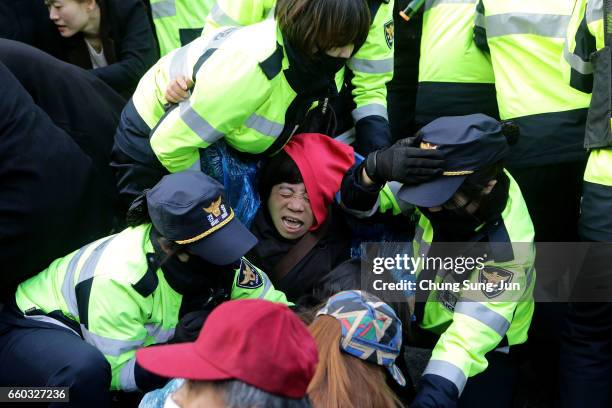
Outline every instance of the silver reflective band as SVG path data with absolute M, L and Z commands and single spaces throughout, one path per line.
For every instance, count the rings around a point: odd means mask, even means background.
M 574 54 L 569 51 L 567 42 L 566 42 L 563 50 L 563 54 L 564 58 L 569 65 L 575 70 L 581 74 L 585 75 L 589 75 L 593 73 L 593 67 L 591 61 L 583 61 L 578 55 Z
M 531 284 L 535 274 L 535 268 L 533 265 L 527 270 L 526 275 L 526 284 L 525 297 L 527 297 L 529 292 L 526 290 L 529 289 L 531 286 Z
M 99 260 L 107 245 L 111 242 L 115 235 L 108 237 L 95 248 L 90 254 L 85 262 L 83 267 L 80 272 L 77 282 L 77 284 L 85 281 L 94 277 L 95 271 L 98 264 Z
M 491 38 L 508 35 L 521 34 L 529 34 L 538 35 L 544 37 L 561 38 L 565 38 L 567 27 L 571 17 L 567 15 L 539 14 L 530 13 L 508 13 L 486 16 L 487 38 Z
M 431 245 L 427 242 L 423 240 L 424 231 L 422 227 L 418 224 L 415 231 L 415 235 L 413 240 L 419 245 L 420 254 L 416 254 L 415 256 L 423 256 L 423 257 L 427 255 L 430 249 Z
M 162 343 L 166 342 L 174 335 L 175 329 L 174 327 L 169 329 L 163 329 L 162 325 L 149 324 L 145 324 L 145 327 L 149 336 L 155 338 L 156 343 Z
M 261 293 L 258 297 L 260 299 L 264 299 L 271 287 L 271 283 L 269 277 L 262 271 L 260 271 L 262 276 L 265 281 L 265 284 L 263 289 Z
M 347 65 L 351 70 L 359 72 L 375 74 L 379 74 L 393 72 L 394 66 L 394 62 L 393 58 L 384 59 L 380 60 L 372 60 L 364 59 L 352 58 L 348 60 Z
M 353 120 L 356 122 L 365 117 L 370 116 L 377 115 L 375 116 L 380 116 L 388 120 L 387 108 L 383 105 L 379 104 L 369 104 L 358 108 L 352 111 Z
M 194 67 L 189 64 L 189 53 L 202 56 L 207 51 L 213 48 L 217 48 L 227 40 L 231 36 L 233 32 L 237 31 L 235 27 L 229 27 L 216 33 L 214 37 L 208 40 L 204 40 L 200 37 L 189 44 L 176 50 L 172 56 L 169 64 L 168 73 L 168 78 L 170 82 L 179 75 L 190 76 L 195 76 Z
M 502 315 L 488 308 L 481 303 L 473 301 L 460 300 L 455 306 L 454 313 L 457 313 L 465 315 L 479 321 L 493 330 L 501 337 L 503 338 L 510 326 L 510 322 Z
M 245 126 L 258 132 L 264 135 L 269 136 L 275 138 L 279 136 L 283 130 L 284 126 L 283 124 L 272 121 L 262 116 L 253 113 L 245 122 Z
M 185 100 L 179 103 L 180 116 L 187 126 L 203 140 L 208 143 L 211 144 L 222 138 L 224 134 L 217 130 L 195 111 L 190 103 L 190 100 Z
M 355 129 L 356 128 L 352 127 L 351 128 L 341 134 L 334 137 L 334 140 L 341 142 L 345 144 L 350 145 L 354 143 L 355 141 Z
M 144 339 L 136 340 L 119 340 L 105 337 L 94 333 L 90 331 L 83 325 L 81 325 L 81 331 L 86 342 L 94 346 L 104 354 L 110 356 L 119 356 L 124 353 L 135 349 L 139 347 L 144 343 Z
M 587 2 L 586 15 L 587 24 L 589 24 L 599 20 L 603 20 L 603 0 L 590 0 Z
M 452 382 L 457 388 L 460 396 L 467 382 L 467 378 L 461 369 L 453 364 L 445 361 L 439 360 L 430 360 L 426 368 L 423 373 L 423 375 L 432 374 L 441 376 L 447 379 Z
M 201 171 L 201 164 L 199 156 L 198 158 L 189 168 L 189 170 L 194 171 Z
M 476 4 L 478 0 L 426 0 L 425 5 L 425 10 L 435 7 L 442 4 Z
M 237 22 L 225 13 L 216 2 L 210 12 L 211 18 L 215 21 L 221 26 L 241 26 L 241 24 Z
M 68 330 L 73 333 L 80 338 L 81 336 L 74 330 L 63 323 L 49 316 L 43 315 L 35 315 L 27 316 L 29 315 L 24 315 L 25 318 L 29 320 L 39 321 L 48 323 L 56 325 Z
M 119 377 L 120 386 L 122 391 L 126 391 L 129 392 L 138 390 L 135 379 L 134 371 L 136 360 L 134 356 L 133 358 L 127 361 L 121 369 Z
M 189 46 L 185 46 L 180 48 L 176 50 L 170 62 L 169 69 L 169 81 L 174 80 L 177 76 L 181 75 L 185 75 L 187 72 L 187 62 L 188 56 Z
M 75 289 L 74 275 L 76 272 L 77 266 L 80 259 L 83 254 L 92 244 L 83 247 L 73 256 L 68 265 L 62 286 L 61 291 L 67 306 L 69 312 L 77 319 L 79 315 Z
M 475 26 L 485 28 L 486 26 L 486 20 L 484 15 L 480 13 L 477 12 L 475 16 L 475 18 L 474 22 Z
M 152 15 L 153 19 L 167 17 L 171 17 L 176 15 L 176 7 L 175 0 L 165 0 L 154 3 L 151 3 L 151 7 Z
M 403 186 L 403 184 L 396 181 L 391 181 L 387 183 L 387 185 L 391 191 L 402 214 L 405 214 L 412 211 L 415 207 L 413 205 L 407 202 L 400 199 L 398 195 L 399 191 Z

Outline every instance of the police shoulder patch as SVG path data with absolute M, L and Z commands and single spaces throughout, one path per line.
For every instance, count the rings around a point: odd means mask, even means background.
M 482 291 L 485 296 L 490 299 L 498 296 L 505 291 L 507 286 L 513 281 L 514 273 L 508 270 L 494 266 L 484 266 L 479 273 L 479 283 L 484 284 L 482 287 Z
M 384 34 L 386 42 L 389 48 L 393 48 L 394 36 L 394 24 L 393 20 L 391 20 L 384 24 Z
M 242 257 L 239 271 L 236 282 L 236 286 L 241 288 L 250 289 L 255 289 L 261 287 L 264 283 L 263 277 L 256 267 Z

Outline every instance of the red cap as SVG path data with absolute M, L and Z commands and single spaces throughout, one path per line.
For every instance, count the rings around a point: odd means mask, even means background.
M 289 142 L 285 145 L 284 150 L 296 164 L 300 171 L 310 202 L 315 221 L 310 230 L 315 230 L 324 223 L 327 216 L 328 206 L 332 203 L 335 193 L 339 190 L 344 174 L 354 163 L 354 151 L 352 147 L 322 134 L 314 133 L 306 133 L 293 136 Z
M 318 360 L 316 344 L 306 327 L 296 315 L 285 305 L 257 299 L 249 299 L 224 302 L 209 315 L 196 342 L 151 347 L 138 350 L 136 355 L 138 363 L 147 370 L 160 376 L 209 381 L 235 379 L 270 393 L 292 398 L 301 398 L 305 396 L 307 388 L 314 374 Z

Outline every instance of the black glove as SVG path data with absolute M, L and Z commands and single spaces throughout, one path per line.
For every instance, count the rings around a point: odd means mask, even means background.
M 204 323 L 211 311 L 212 310 L 197 310 L 188 313 L 181 318 L 176 326 L 174 336 L 167 342 L 171 344 L 177 343 L 192 342 L 196 340 L 202 328 Z
M 414 184 L 419 184 L 430 180 L 442 174 L 444 170 L 444 156 L 442 152 L 434 149 L 422 149 L 414 146 L 418 145 L 419 138 L 413 137 L 400 140 L 395 144 L 387 149 L 375 151 L 367 156 L 365 167 L 366 174 L 376 183 L 384 183 L 388 181 L 396 181 L 407 185 Z

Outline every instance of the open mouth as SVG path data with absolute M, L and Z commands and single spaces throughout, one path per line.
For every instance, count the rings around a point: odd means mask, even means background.
M 297 231 L 301 229 L 304 224 L 303 222 L 296 218 L 290 217 L 284 216 L 286 217 L 282 217 L 282 222 L 285 227 L 288 231 Z

